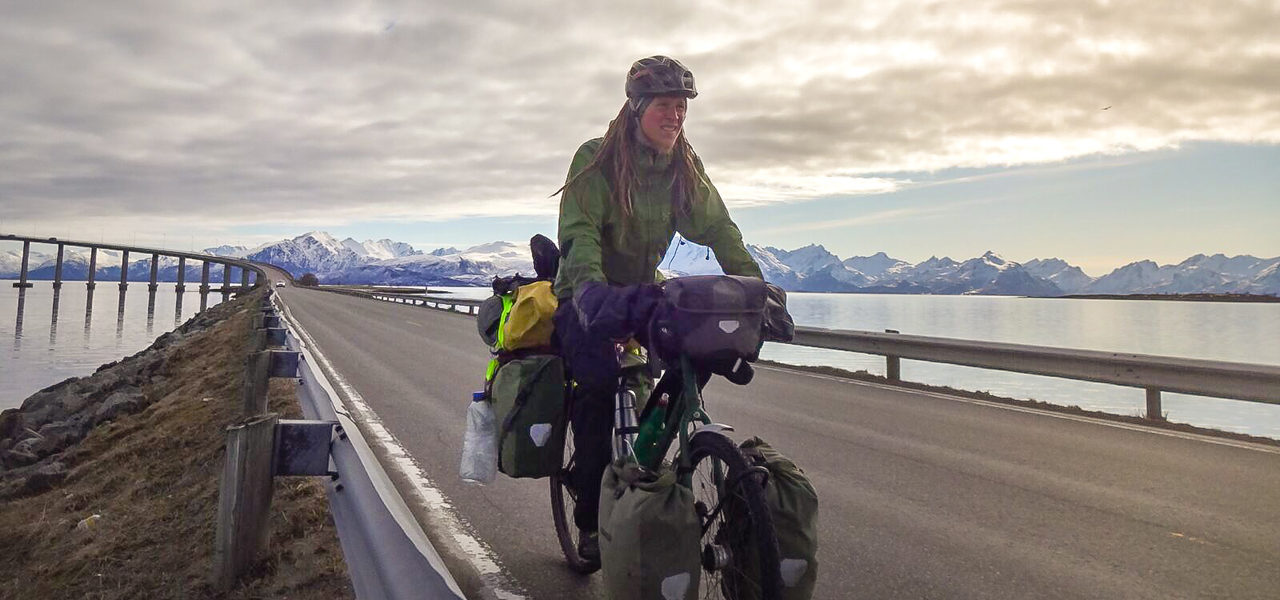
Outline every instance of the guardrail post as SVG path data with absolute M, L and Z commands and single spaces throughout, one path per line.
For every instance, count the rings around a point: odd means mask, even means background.
M 1161 403 L 1161 390 L 1157 388 L 1145 387 L 1146 395 L 1146 419 L 1154 421 L 1160 421 L 1164 420 Z
M 273 490 L 272 472 L 277 414 L 267 414 L 239 425 L 227 427 L 226 458 L 221 479 L 215 543 L 214 578 L 223 590 L 229 590 L 265 547 L 269 532 L 268 519 Z
M 892 355 L 886 355 L 886 378 L 891 381 L 901 381 L 900 366 L 900 357 Z M 884 329 L 885 333 L 895 334 L 900 333 L 898 330 Z

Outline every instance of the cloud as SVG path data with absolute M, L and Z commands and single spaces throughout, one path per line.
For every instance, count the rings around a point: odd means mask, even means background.
M 601 134 L 622 102 L 622 75 L 632 59 L 659 52 L 678 56 L 695 71 L 702 94 L 691 106 L 688 132 L 729 203 L 739 206 L 891 191 L 909 183 L 876 174 L 1053 162 L 1075 157 L 1166 148 L 1194 140 L 1280 144 L 1280 8 L 1273 2 L 1221 2 L 1170 9 L 1164 2 L 723 2 L 637 6 L 576 2 L 506 2 L 366 3 L 356 6 L 291 3 L 205 2 L 138 2 L 132 9 L 101 3 L 17 3 L 0 23 L 0 132 L 0 220 L 94 229 L 128 220 L 162 226 L 196 215 L 211 228 L 272 221 L 324 226 L 360 220 L 444 220 L 476 216 L 552 214 L 569 159 L 579 142 Z

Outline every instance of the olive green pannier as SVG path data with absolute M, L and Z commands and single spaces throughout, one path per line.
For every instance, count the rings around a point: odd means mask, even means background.
M 606 469 L 602 481 L 599 507 L 599 540 L 606 596 L 612 600 L 645 600 L 659 598 L 667 600 L 696 599 L 698 594 L 700 578 L 701 523 L 695 509 L 693 491 L 677 483 L 676 473 L 666 467 L 658 474 L 621 458 Z
M 779 548 L 780 566 L 784 600 L 807 600 L 813 596 L 817 573 L 818 498 L 813 486 L 800 468 L 791 460 L 778 452 L 758 437 L 753 437 L 739 445 L 749 464 L 762 466 L 769 472 L 765 488 L 767 505 L 770 511 Z
M 493 378 L 489 393 L 498 422 L 498 468 L 502 473 L 515 478 L 538 478 L 550 476 L 560 468 L 565 427 L 563 410 L 566 390 L 563 359 L 554 355 L 532 355 L 503 362 Z

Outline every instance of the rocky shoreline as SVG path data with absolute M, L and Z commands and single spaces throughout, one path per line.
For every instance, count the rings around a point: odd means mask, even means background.
M 69 467 L 62 459 L 63 452 L 83 440 L 94 428 L 124 415 L 138 413 L 150 406 L 157 398 L 146 393 L 145 388 L 162 386 L 170 375 L 165 367 L 167 359 L 197 334 L 210 328 L 241 309 L 243 303 L 233 301 L 218 305 L 197 315 L 173 331 L 163 334 L 149 347 L 129 357 L 100 366 L 92 375 L 67 379 L 37 392 L 26 399 L 19 408 L 6 410 L 0 413 L 0 500 L 43 492 L 65 479 Z

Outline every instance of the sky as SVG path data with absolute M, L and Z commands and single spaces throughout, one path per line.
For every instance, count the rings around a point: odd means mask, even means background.
M 1060 257 L 1096 276 L 1136 260 L 1175 263 L 1197 252 L 1280 256 L 1280 1 L 862 2 L 853 1 L 604 3 L 568 1 L 164 2 L 4 2 L 0 40 L 0 232 L 189 249 L 225 244 L 252 246 L 318 229 L 359 240 L 389 238 L 426 250 L 554 234 L 559 188 L 577 145 L 602 133 L 623 102 L 624 73 L 633 60 L 658 53 L 676 57 L 694 71 L 700 95 L 690 102 L 686 131 L 749 243 L 790 249 L 816 242 L 842 258 L 882 251 L 913 263 L 938 255 L 964 260 L 990 250 L 1012 260 Z

